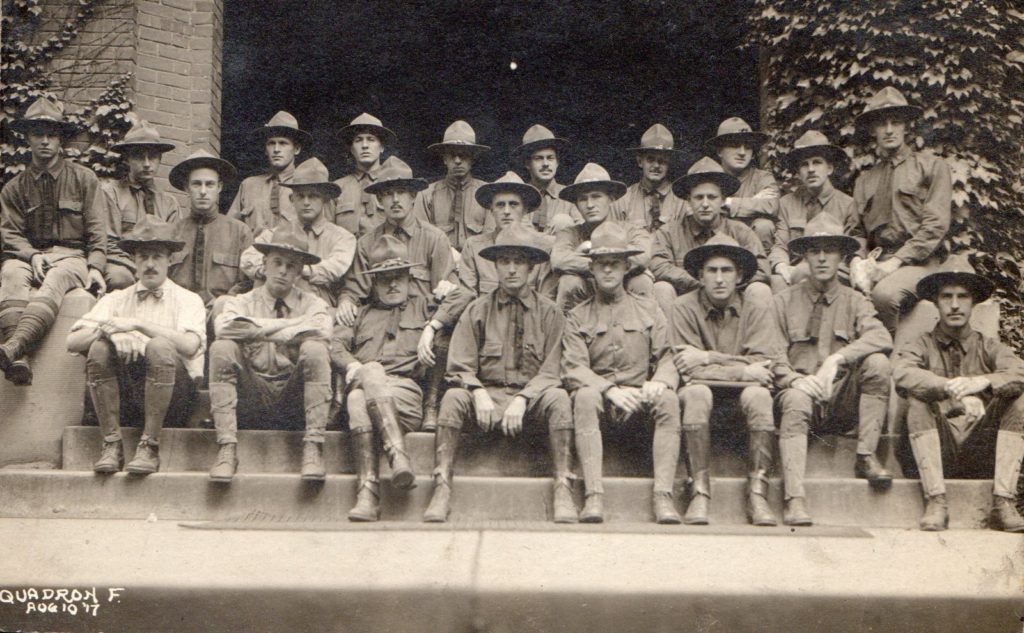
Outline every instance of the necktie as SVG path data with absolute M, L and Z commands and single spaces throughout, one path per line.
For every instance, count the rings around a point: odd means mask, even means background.
M 511 339 L 512 357 L 512 368 L 517 371 L 521 368 L 522 354 L 522 348 L 524 331 L 523 322 L 523 305 L 520 299 L 513 297 L 508 300 L 505 307 L 509 310 L 508 317 L 508 324 L 507 337 Z
M 190 289 L 196 292 L 205 289 L 205 237 L 204 233 L 205 219 L 200 218 L 196 222 L 196 232 L 192 254 L 192 286 Z
M 49 172 L 44 172 L 39 179 L 41 198 L 41 204 L 37 214 L 36 235 L 32 236 L 41 241 L 52 241 L 54 237 L 54 228 L 57 212 L 57 200 L 55 180 Z
M 547 224 L 547 209 L 548 201 L 545 193 L 542 193 L 540 206 L 533 212 L 533 223 L 536 229 L 540 232 L 544 232 Z
M 271 221 L 270 226 L 276 225 L 279 219 L 280 211 L 280 186 L 278 178 L 276 176 L 271 179 L 271 188 L 269 202 L 269 206 L 271 213 Z
M 957 341 L 952 341 L 948 348 L 950 356 L 950 377 L 958 377 L 962 375 L 962 352 L 960 343 Z
M 145 187 L 142 189 L 143 197 L 143 204 L 146 215 L 155 216 L 156 212 L 155 207 L 155 193 L 150 187 Z
M 456 228 L 456 244 L 452 245 L 458 247 L 463 242 L 464 222 L 463 218 L 464 208 L 464 190 L 461 182 L 452 185 L 452 202 L 450 214 L 450 219 Z
M 661 218 L 661 209 L 662 195 L 656 190 L 647 193 L 651 199 L 651 205 L 649 211 L 650 218 L 649 225 L 649 230 L 654 231 L 658 229 L 662 225 Z
M 161 299 L 163 295 L 163 289 L 161 288 L 151 289 L 141 288 L 136 291 L 137 300 L 140 302 L 144 301 L 150 297 L 157 301 Z
M 819 340 L 819 336 L 820 332 L 824 306 L 826 303 L 824 294 L 819 294 L 814 301 L 808 323 L 808 329 L 807 333 L 810 338 L 815 341 Z
M 275 300 L 274 309 L 276 318 L 282 319 L 287 318 L 289 310 L 287 305 L 283 299 L 279 298 Z
M 882 167 L 876 190 L 873 196 L 871 207 L 864 219 L 865 228 L 870 235 L 879 228 L 891 222 L 893 186 L 892 188 L 893 166 L 891 160 L 882 158 Z

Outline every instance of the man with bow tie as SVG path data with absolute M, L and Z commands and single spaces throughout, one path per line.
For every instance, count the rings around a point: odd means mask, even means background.
M 159 435 L 164 424 L 182 425 L 190 414 L 196 391 L 194 384 L 202 378 L 206 343 L 206 315 L 202 298 L 166 278 L 171 254 L 182 249 L 185 244 L 174 236 L 173 227 L 155 218 L 139 225 L 119 242 L 119 249 L 132 255 L 139 280 L 131 286 L 105 295 L 73 325 L 67 339 L 67 351 L 85 355 L 88 385 L 103 435 L 101 456 L 94 466 L 95 472 L 108 473 L 120 471 L 125 458 L 119 422 L 121 418 L 137 418 L 139 408 L 143 410 L 144 428 L 134 457 L 127 466 L 128 472 L 144 475 L 159 470 Z

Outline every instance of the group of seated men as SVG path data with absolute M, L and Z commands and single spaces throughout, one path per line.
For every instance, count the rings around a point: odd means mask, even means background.
M 397 490 L 416 485 L 403 436 L 418 429 L 436 433 L 433 494 L 423 520 L 443 523 L 450 514 L 453 468 L 461 433 L 474 429 L 516 436 L 547 426 L 553 469 L 553 515 L 555 522 L 603 521 L 602 429 L 652 430 L 653 514 L 658 523 L 706 524 L 709 516 L 711 424 L 744 423 L 748 440 L 746 513 L 754 525 L 777 524 L 767 498 L 776 438 L 785 488 L 784 524 L 812 524 L 803 484 L 809 429 L 857 433 L 856 476 L 885 491 L 893 479 L 875 454 L 886 419 L 891 381 L 908 400 L 907 428 L 927 501 L 921 529 L 942 530 L 949 524 L 943 479 L 994 461 L 992 525 L 1024 532 L 1014 501 L 1024 448 L 1024 364 L 1007 346 L 970 328 L 971 308 L 991 295 L 993 285 L 941 246 L 950 221 L 950 172 L 942 158 L 912 149 L 913 124 L 921 111 L 890 86 L 872 96 L 855 124 L 876 145 L 877 163 L 857 177 L 853 198 L 834 188 L 830 177 L 847 159 L 844 151 L 813 130 L 798 139 L 786 157 L 801 186 L 782 197 L 773 177 L 752 162 L 765 136 L 738 119 L 727 119 L 685 176 L 669 179 L 674 140 L 665 126 L 653 125 L 634 149 L 642 180 L 629 188 L 590 162 L 568 187 L 554 181 L 567 142 L 540 125 L 529 128 L 515 154 L 530 182 L 511 171 L 491 184 L 472 178 L 472 165 L 486 148 L 465 121 L 455 121 L 432 149 L 445 163 L 447 177 L 429 185 L 394 155 L 381 163 L 381 151 L 397 139 L 378 119 L 363 113 L 339 132 L 356 171 L 334 182 L 316 157 L 295 163 L 310 137 L 283 111 L 256 132 L 266 150 L 268 173 L 246 178 L 226 215 L 219 211 L 219 193 L 236 172 L 229 162 L 200 150 L 173 167 L 168 181 L 188 196 L 187 213 L 154 184 L 161 155 L 174 147 L 142 120 L 114 148 L 128 165 L 126 178 L 101 184 L 90 170 L 62 158 L 61 143 L 74 132 L 58 103 L 40 98 L 13 127 L 29 145 L 31 164 L 0 191 L 3 260 L 0 269 L 0 369 L 14 385 L 32 384 L 31 353 L 54 322 L 64 294 L 75 288 L 91 288 L 101 299 L 70 328 L 68 350 L 85 356 L 88 388 L 104 438 L 97 473 L 122 470 L 121 407 L 142 409 L 143 433 L 127 471 L 143 475 L 158 471 L 160 428 L 186 417 L 205 374 L 219 450 L 209 478 L 230 483 L 237 469 L 237 428 L 242 424 L 304 424 L 302 479 L 324 480 L 323 441 L 335 392 L 344 402 L 358 473 L 357 502 L 348 515 L 354 522 L 379 519 L 378 444 L 383 447 Z M 935 302 L 940 323 L 892 353 L 895 323 L 918 298 Z M 690 480 L 686 513 L 678 514 L 672 488 L 683 439 Z M 584 506 L 579 511 L 571 491 L 573 447 L 584 482 Z

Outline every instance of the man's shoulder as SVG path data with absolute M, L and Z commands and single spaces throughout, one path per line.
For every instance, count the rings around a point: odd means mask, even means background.
M 910 158 L 918 163 L 923 170 L 930 171 L 938 166 L 949 168 L 947 161 L 933 150 L 929 148 L 925 148 L 916 150 L 912 153 Z
M 239 186 L 240 189 L 261 185 L 267 181 L 268 175 L 264 172 L 251 175 L 242 180 Z
M 755 166 L 754 166 L 751 173 L 751 177 L 754 182 L 763 185 L 776 184 L 776 180 L 773 174 L 768 170 Z
M 251 233 L 251 229 L 242 221 L 228 216 L 222 213 L 218 213 L 219 219 L 215 220 L 219 223 L 228 227 L 235 232 L 242 233 Z
M 759 241 L 753 230 L 743 222 L 730 218 L 722 217 L 722 231 L 735 239 L 743 245 L 741 240 L 747 239 Z
M 494 244 L 495 240 L 494 234 L 489 232 L 479 234 L 471 235 L 466 241 L 463 246 L 463 254 L 470 253 L 476 253 L 486 247 Z
M 192 303 L 205 310 L 205 303 L 200 295 L 179 285 L 169 278 L 165 282 L 165 288 L 177 297 L 177 300 L 187 303 Z M 133 290 L 131 286 L 125 290 Z
M 64 167 L 77 178 L 88 183 L 95 183 L 98 187 L 99 183 L 99 179 L 95 172 L 90 168 L 70 160 L 64 159 Z

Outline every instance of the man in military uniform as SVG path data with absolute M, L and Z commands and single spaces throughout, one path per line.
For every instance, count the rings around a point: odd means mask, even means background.
M 351 521 L 376 521 L 379 517 L 378 453 L 374 436 L 375 430 L 380 436 L 392 471 L 391 484 L 406 491 L 414 486 L 414 476 L 404 444 L 404 433 L 420 430 L 422 420 L 422 393 L 418 380 L 422 379 L 424 367 L 418 362 L 417 345 L 420 334 L 430 314 L 426 297 L 410 295 L 410 264 L 406 245 L 393 236 L 385 234 L 379 237 L 368 253 L 369 268 L 363 273 L 372 279 L 372 293 L 369 302 L 360 307 L 353 326 L 337 325 L 332 336 L 331 357 L 334 366 L 345 373 L 348 391 L 346 403 L 358 474 L 357 502 L 347 516 Z
M 446 128 L 442 142 L 429 145 L 428 150 L 440 155 L 446 169 L 446 177 L 434 182 L 418 195 L 415 205 L 416 217 L 441 229 L 447 236 L 452 246 L 459 252 L 469 237 L 493 229 L 489 213 L 475 201 L 475 192 L 485 182 L 473 177 L 472 168 L 479 155 L 487 151 L 490 147 L 476 143 L 475 130 L 466 122 L 459 119 Z
M 856 239 L 859 245 L 850 263 L 855 263 L 865 256 L 865 234 L 852 198 L 834 187 L 831 179 L 836 170 L 847 164 L 848 159 L 842 148 L 829 143 L 827 137 L 811 129 L 796 140 L 786 159 L 789 170 L 796 173 L 800 181 L 799 189 L 781 197 L 774 243 L 768 256 L 772 272 L 772 289 L 779 292 L 810 277 L 809 264 L 796 256 L 789 247 L 790 240 L 804 236 L 807 223 L 823 212 L 832 215 L 842 227 L 844 233 Z M 849 286 L 849 267 L 844 257 L 839 269 L 839 280 Z
M 952 256 L 937 271 L 921 279 L 916 288 L 918 297 L 935 302 L 940 319 L 933 331 L 924 334 L 897 349 L 893 368 L 897 389 L 908 396 L 907 428 L 927 505 L 919 526 L 926 531 L 945 530 L 949 522 L 944 477 L 989 477 L 994 457 L 993 501 L 989 526 L 1011 532 L 1024 532 L 1024 520 L 1015 506 L 1024 446 L 1024 361 L 997 338 L 983 335 L 969 325 L 974 305 L 989 298 L 994 288 L 991 282 L 975 273 L 964 257 Z
M 729 236 L 757 257 L 757 270 L 749 280 L 747 287 L 760 294 L 767 307 L 769 299 L 767 260 L 760 242 L 752 230 L 742 222 L 723 216 L 723 200 L 737 191 L 740 182 L 724 171 L 721 166 L 709 158 L 702 158 L 692 165 L 686 175 L 673 183 L 673 189 L 678 197 L 689 204 L 690 211 L 659 229 L 654 236 L 649 267 L 656 281 L 653 290 L 655 298 L 665 314 L 670 314 L 676 297 L 701 287 L 700 281 L 688 272 L 684 263 L 689 252 L 705 243 L 713 236 L 720 233 Z
M 492 245 L 481 250 L 480 256 L 493 263 L 498 279 L 498 288 L 475 299 L 462 314 L 454 331 L 447 367 L 448 388 L 442 401 L 435 441 L 435 475 L 433 496 L 424 516 L 426 522 L 444 522 L 449 514 L 453 467 L 461 430 L 472 422 L 484 432 L 500 429 L 504 435 L 514 437 L 541 424 L 546 424 L 554 469 L 554 521 L 561 523 L 577 522 L 577 512 L 571 493 L 570 457 L 573 421 L 569 397 L 561 387 L 559 376 L 560 347 L 564 318 L 559 308 L 530 287 L 531 267 L 548 259 L 547 252 L 538 246 L 534 232 L 518 223 L 503 230 Z
M 120 241 L 120 251 L 132 254 L 139 279 L 133 286 L 105 295 L 73 325 L 67 339 L 67 351 L 87 356 L 86 368 L 89 390 L 103 435 L 102 454 L 93 467 L 97 473 L 119 472 L 123 464 L 124 454 L 120 425 L 122 404 L 136 412 L 142 408 L 144 427 L 135 455 L 127 467 L 128 472 L 143 475 L 159 470 L 159 436 L 165 422 L 182 425 L 190 414 L 196 393 L 195 381 L 202 379 L 206 344 L 206 315 L 202 299 L 166 278 L 171 255 L 185 245 L 174 237 L 173 227 L 157 219 L 151 219 L 138 225 Z
M 0 357 L 0 371 L 14 384 L 23 386 L 32 384 L 32 372 L 27 357 L 55 323 L 64 295 L 75 288 L 90 288 L 101 294 L 105 292 L 106 232 L 97 176 L 90 170 L 62 157 L 62 142 L 76 132 L 75 126 L 64 119 L 63 105 L 41 97 L 29 106 L 24 117 L 10 123 L 11 129 L 24 136 L 31 154 L 31 161 L 26 169 L 8 182 L 0 192 L 0 242 L 3 246 L 0 267 Z
M 303 267 L 318 263 L 320 258 L 308 252 L 304 237 L 287 224 L 280 224 L 269 241 L 256 245 L 265 256 L 266 283 L 245 294 L 228 297 L 221 312 L 214 319 L 216 339 L 210 347 L 210 403 L 220 451 L 209 474 L 212 481 L 226 483 L 231 481 L 237 468 L 237 431 L 239 414 L 246 421 L 266 420 L 271 423 L 304 420 L 305 429 L 301 479 L 321 482 L 325 477 L 322 454 L 331 393 L 331 374 L 328 344 L 331 333 L 331 316 L 327 304 L 314 294 L 295 286 Z
M 296 220 L 295 212 L 286 190 L 281 187 L 292 180 L 296 159 L 303 147 L 312 146 L 312 138 L 307 132 L 299 128 L 296 118 L 288 112 L 279 111 L 261 128 L 256 129 L 253 133 L 263 144 L 268 168 L 265 173 L 248 177 L 243 180 L 227 213 L 228 217 L 239 220 L 246 224 L 254 236 L 265 229 L 275 227 L 283 220 L 291 222 Z
M 683 212 L 683 202 L 672 192 L 672 180 L 668 177 L 673 158 L 678 152 L 674 148 L 674 140 L 670 131 L 661 124 L 654 124 L 643 135 L 639 146 L 630 149 L 636 156 L 636 162 L 642 173 L 641 180 L 627 188 L 625 195 L 613 204 L 612 218 L 633 224 L 652 234 L 663 225 L 676 220 Z
M 678 524 L 680 520 L 672 496 L 680 442 L 679 402 L 675 393 L 679 376 L 672 363 L 665 317 L 650 298 L 636 296 L 625 289 L 624 280 L 632 264 L 629 259 L 639 253 L 617 224 L 605 223 L 594 230 L 586 257 L 591 260 L 591 271 L 596 288 L 595 295 L 576 306 L 568 315 L 563 337 L 562 380 L 572 395 L 576 446 L 584 480 L 586 500 L 579 521 L 594 523 L 603 522 L 602 444 L 601 421 L 619 426 L 635 425 L 646 419 L 653 419 L 653 465 L 654 473 L 653 510 L 657 523 Z
M 377 181 L 381 167 L 381 156 L 384 148 L 393 147 L 397 140 L 397 135 L 382 124 L 381 120 L 367 113 L 362 113 L 339 131 L 338 138 L 347 149 L 353 161 L 354 171 L 334 182 L 341 188 L 341 195 L 334 203 L 332 211 L 328 216 L 331 221 L 347 230 L 358 238 L 383 221 L 383 213 L 375 196 L 366 192 L 365 188 Z
M 526 216 L 538 232 L 553 235 L 559 230 L 568 226 L 582 222 L 582 218 L 573 204 L 560 198 L 559 195 L 564 186 L 558 183 L 556 179 L 560 159 L 566 154 L 570 145 L 566 139 L 557 137 L 547 128 L 536 123 L 524 133 L 521 145 L 512 152 L 512 163 L 523 164 L 527 173 L 528 183 L 541 193 L 540 204 Z
M 855 183 L 853 197 L 867 235 L 868 250 L 882 249 L 863 291 L 870 293 L 882 321 L 890 331 L 894 333 L 898 317 L 916 303 L 915 286 L 921 278 L 937 269 L 945 255 L 942 244 L 951 222 L 951 174 L 948 164 L 941 158 L 928 151 L 914 151 L 913 146 L 913 122 L 920 116 L 921 108 L 908 104 L 904 96 L 893 87 L 885 87 L 869 99 L 863 113 L 856 118 L 858 133 L 874 140 L 878 159 L 873 167 L 860 173 Z
M 776 386 L 782 390 L 775 399 L 780 410 L 779 439 L 785 489 L 784 523 L 788 525 L 810 525 L 812 520 L 806 506 L 803 484 L 807 452 L 807 436 L 812 425 L 816 431 L 845 432 L 856 426 L 858 439 L 855 475 L 868 480 L 874 489 L 888 489 L 892 478 L 875 455 L 888 410 L 891 370 L 888 355 L 892 349 L 892 339 L 880 321 L 872 304 L 862 293 L 840 283 L 838 273 L 841 263 L 861 250 L 861 243 L 845 233 L 845 229 L 830 212 L 816 214 L 807 224 L 805 234 L 790 241 L 788 250 L 807 264 L 810 277 L 788 288 L 774 298 L 775 320 L 780 329 L 779 341 L 785 349 L 773 368 Z
M 633 252 L 629 258 L 630 267 L 626 277 L 626 288 L 629 292 L 647 297 L 652 295 L 653 280 L 646 268 L 650 254 L 651 238 L 646 231 L 636 226 L 611 219 L 612 203 L 623 196 L 627 188 L 623 183 L 612 180 L 605 168 L 590 162 L 580 172 L 572 185 L 565 187 L 559 194 L 560 198 L 575 204 L 583 219 L 582 223 L 564 228 L 557 233 L 551 255 L 551 267 L 557 278 L 557 304 L 566 312 L 579 302 L 594 295 L 594 283 L 591 274 L 591 259 L 587 253 L 591 245 L 591 237 L 594 231 L 605 224 L 626 236 Z
M 746 424 L 748 443 L 748 475 L 746 513 L 752 524 L 760 526 L 776 525 L 776 519 L 768 503 L 768 474 L 771 470 L 775 427 L 773 418 L 771 393 L 772 375 L 769 365 L 777 348 L 769 289 L 762 284 L 757 284 L 765 293 L 738 292 L 737 287 L 751 279 L 757 269 L 757 258 L 725 233 L 719 233 L 685 255 L 684 265 L 691 276 L 701 281 L 700 289 L 683 295 L 674 302 L 670 319 L 673 360 L 683 385 L 678 393 L 692 484 L 689 504 L 683 520 L 688 524 L 707 524 L 710 498 L 709 458 L 710 448 L 710 424 L 713 406 L 718 420 L 742 419 Z M 733 385 L 713 389 L 702 381 L 741 382 L 738 399 Z
M 155 218 L 168 223 L 176 221 L 180 213 L 177 199 L 169 193 L 158 190 L 155 179 L 163 154 L 174 149 L 174 144 L 162 141 L 157 129 L 144 120 L 137 120 L 122 141 L 112 146 L 112 150 L 119 153 L 128 170 L 127 176 L 118 180 L 100 183 L 105 204 L 107 228 L 107 263 L 105 278 L 108 289 L 119 289 L 128 287 L 135 283 L 134 258 L 117 247 L 121 237 L 131 232 L 137 223 L 143 222 L 147 218 Z

